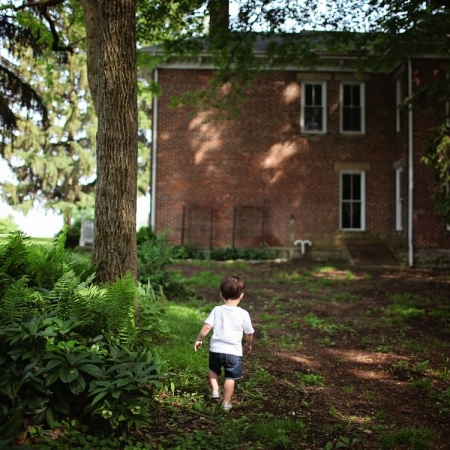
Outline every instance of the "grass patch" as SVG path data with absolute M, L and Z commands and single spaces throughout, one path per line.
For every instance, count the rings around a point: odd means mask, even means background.
M 248 431 L 249 438 L 255 439 L 266 444 L 265 448 L 276 449 L 290 449 L 291 447 L 293 437 L 306 436 L 307 426 L 304 422 L 300 421 L 288 416 L 286 417 L 277 417 L 271 414 L 263 414 L 265 415 L 259 416 Z
M 206 271 L 197 273 L 192 276 L 183 280 L 189 286 L 194 289 L 200 287 L 212 288 L 217 287 L 218 290 L 223 276 L 215 274 L 213 271 Z
M 299 382 L 299 388 L 302 389 L 307 386 L 322 387 L 325 385 L 324 376 L 320 374 L 312 373 L 302 373 L 296 372 L 295 375 Z
M 344 302 L 355 303 L 357 300 L 357 296 L 353 294 L 346 292 L 336 292 L 331 295 L 331 301 L 334 303 L 339 303 Z
M 320 318 L 313 314 L 306 314 L 303 318 L 308 325 L 315 330 L 321 331 L 330 335 L 334 334 L 337 331 L 338 327 L 331 318 Z
M 203 312 L 183 305 L 177 305 L 169 303 L 165 309 L 164 319 L 169 331 L 170 338 L 160 345 L 156 347 L 156 351 L 160 354 L 165 362 L 164 369 L 168 371 L 170 383 L 173 383 L 176 389 L 190 387 L 194 386 L 199 387 L 200 383 L 200 377 L 206 373 L 207 363 L 205 354 L 208 350 L 209 342 L 209 336 L 204 340 L 203 347 L 198 352 L 194 352 L 193 346 L 197 335 L 207 315 Z
M 429 429 L 420 427 L 420 428 L 408 427 L 382 434 L 380 438 L 380 445 L 383 450 L 400 448 L 404 448 L 410 450 L 429 450 L 434 448 L 434 443 L 435 439 L 433 431 Z
M 294 334 L 288 333 L 283 334 L 278 340 L 277 342 L 281 347 L 294 348 L 299 348 L 302 344 L 300 333 L 299 334 L 298 332 Z

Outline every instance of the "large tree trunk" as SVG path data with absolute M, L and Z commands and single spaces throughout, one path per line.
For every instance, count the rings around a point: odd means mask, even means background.
M 112 281 L 130 271 L 135 279 L 137 274 L 136 222 L 137 174 L 138 143 L 137 138 L 137 71 L 136 48 L 136 0 L 98 0 L 99 16 L 100 43 L 98 81 L 97 175 L 95 209 L 95 241 L 93 251 L 93 262 L 100 262 L 99 275 L 101 281 Z
M 95 110 L 98 116 L 99 103 L 98 86 L 99 55 L 100 53 L 100 30 L 99 25 L 100 21 L 99 12 L 99 0 L 79 0 L 82 7 L 86 33 L 87 72 L 89 87 Z

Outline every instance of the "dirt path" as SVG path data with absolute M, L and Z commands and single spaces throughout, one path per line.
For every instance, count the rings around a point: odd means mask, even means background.
M 207 268 L 198 265 L 178 264 L 174 267 L 188 277 L 198 272 L 210 271 L 221 275 L 234 274 L 244 277 L 246 284 L 246 293 L 242 306 L 250 311 L 256 329 L 254 350 L 245 363 L 247 381 L 237 387 L 234 413 L 236 417 L 250 413 L 268 412 L 278 416 L 291 415 L 308 424 L 308 435 L 299 437 L 293 449 L 320 449 L 333 442 L 333 450 L 340 437 L 359 440 L 352 448 L 377 449 L 380 435 L 389 431 L 412 427 L 430 429 L 435 437 L 434 449 L 450 449 L 450 275 L 443 273 L 396 268 L 334 266 L 326 268 L 302 262 L 248 264 L 245 269 L 230 268 L 223 263 L 213 263 Z M 213 301 L 217 294 L 217 288 L 198 288 L 197 293 Z M 396 446 L 399 450 L 412 448 L 407 446 Z

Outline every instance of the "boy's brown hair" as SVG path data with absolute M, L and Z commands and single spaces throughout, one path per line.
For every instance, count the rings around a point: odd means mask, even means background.
M 244 291 L 245 287 L 244 280 L 237 276 L 227 276 L 220 282 L 220 291 L 224 300 L 234 299 L 238 299 Z

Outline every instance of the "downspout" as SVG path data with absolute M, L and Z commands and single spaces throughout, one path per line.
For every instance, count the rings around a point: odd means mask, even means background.
M 413 232 L 413 157 L 413 115 L 412 106 L 410 102 L 408 109 L 408 263 L 411 268 L 414 263 Z M 412 93 L 412 67 L 411 60 L 409 57 L 408 62 L 408 98 L 411 99 Z
M 158 96 L 155 94 L 153 94 L 153 109 L 152 132 L 152 165 L 151 169 L 152 173 L 151 178 L 151 196 L 150 219 L 150 227 L 152 231 L 155 231 L 156 213 L 156 186 L 157 152 L 157 141 L 158 137 L 157 133 L 158 121 Z M 153 72 L 153 81 L 158 84 L 158 70 L 156 67 Z

